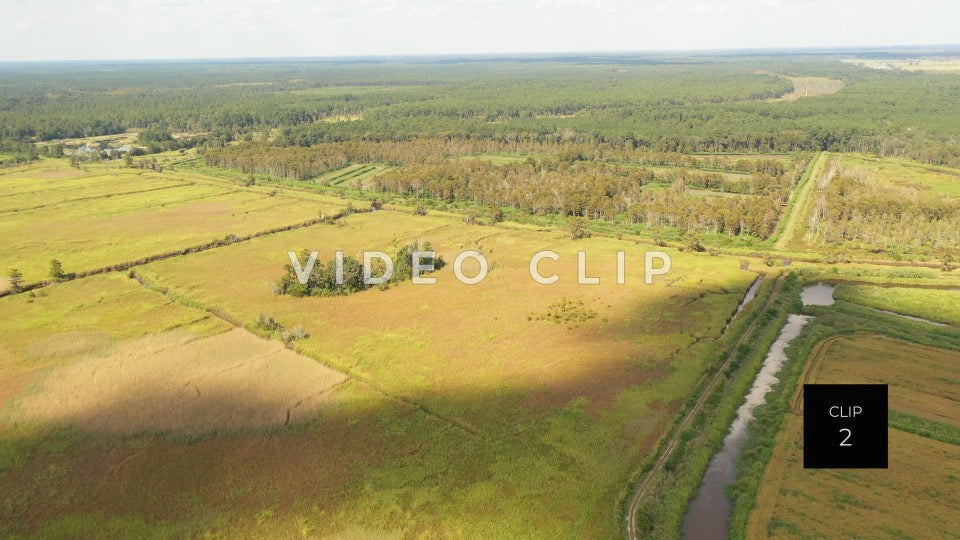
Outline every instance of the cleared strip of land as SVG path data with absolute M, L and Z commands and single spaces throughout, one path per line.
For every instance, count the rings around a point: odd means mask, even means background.
M 784 226 L 777 241 L 774 246 L 775 250 L 783 251 L 793 244 L 796 236 L 805 229 L 802 222 L 808 213 L 811 196 L 829 158 L 829 153 L 822 152 L 815 159 L 813 164 L 802 178 L 800 186 L 793 191 L 793 198 L 788 206 L 789 214 L 786 218 Z

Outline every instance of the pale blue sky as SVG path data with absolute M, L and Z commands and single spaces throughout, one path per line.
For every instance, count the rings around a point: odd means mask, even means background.
M 489 1 L 365 0 L 119 0 L 0 0 L 0 60 L 183 58 L 582 51 L 607 51 L 960 43 L 960 2 L 953 0 L 633 0 L 493 0 Z

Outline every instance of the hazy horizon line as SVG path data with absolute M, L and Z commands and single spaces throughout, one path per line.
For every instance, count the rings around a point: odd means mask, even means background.
M 57 58 L 22 60 L 0 60 L 0 65 L 130 63 L 227 62 L 346 60 L 450 59 L 461 58 L 486 59 L 533 58 L 541 57 L 545 59 L 568 56 L 667 55 L 720 55 L 733 53 L 761 55 L 765 53 L 796 53 L 841 54 L 849 52 L 882 52 L 899 51 L 938 54 L 960 53 L 960 42 L 954 43 L 844 45 L 806 46 L 770 46 L 715 48 L 678 48 L 622 50 L 561 50 L 505 52 L 455 52 L 309 55 L 297 56 L 252 56 L 168 57 L 95 58 L 77 59 Z

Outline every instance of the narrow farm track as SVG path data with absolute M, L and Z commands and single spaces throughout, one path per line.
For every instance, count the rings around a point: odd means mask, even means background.
M 777 244 L 783 233 L 787 222 L 791 216 L 795 214 L 796 202 L 795 196 L 807 183 L 811 175 L 813 169 L 820 155 L 818 152 L 808 161 L 800 175 L 797 185 L 790 191 L 791 195 L 787 203 L 784 211 L 779 214 L 772 236 L 769 239 L 772 244 Z
M 697 400 L 683 418 L 665 445 L 650 471 L 646 475 L 638 484 L 630 503 L 626 517 L 626 527 L 627 537 L 631 540 L 639 540 L 639 534 L 636 527 L 637 513 L 641 502 L 655 479 L 664 468 L 680 441 L 683 432 L 691 423 L 700 411 L 716 387 L 722 376 L 734 359 L 740 346 L 751 338 L 759 320 L 759 316 L 751 323 L 743 334 L 732 347 L 730 353 L 701 392 Z M 782 274 L 777 280 L 772 291 L 760 311 L 767 309 L 779 295 L 783 285 L 784 278 Z
M 809 354 L 800 379 L 801 381 L 794 393 L 792 400 L 791 407 L 787 412 L 794 414 L 802 414 L 801 408 L 802 392 L 803 385 L 810 383 L 812 375 L 822 359 L 824 353 L 832 344 L 841 339 L 859 336 L 872 335 L 868 332 L 858 332 L 853 334 L 841 334 L 828 337 L 817 343 Z

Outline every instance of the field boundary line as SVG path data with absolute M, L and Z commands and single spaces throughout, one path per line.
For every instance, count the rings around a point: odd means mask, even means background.
M 125 271 L 137 266 L 187 255 L 227 246 L 261 237 L 317 225 L 331 220 L 335 221 L 355 213 L 370 213 L 373 209 L 355 209 L 349 212 L 343 211 L 333 216 L 316 218 L 298 223 L 273 228 L 229 239 L 217 240 L 176 250 L 148 256 L 131 261 L 122 262 L 77 273 L 68 279 L 58 280 L 51 279 L 22 285 L 18 291 L 8 290 L 0 291 L 0 298 L 43 288 L 60 283 L 118 271 Z
M 835 342 L 841 339 L 857 335 L 858 333 L 852 334 L 839 334 L 827 337 L 816 344 L 809 354 L 803 370 L 799 378 L 799 383 L 794 390 L 794 395 L 792 396 L 790 409 L 786 412 L 798 414 L 800 410 L 800 401 L 802 397 L 802 389 L 804 384 L 809 384 L 815 366 L 819 363 L 824 351 L 828 348 Z M 870 334 L 865 332 L 864 334 Z
M 688 410 L 678 426 L 673 432 L 651 469 L 639 483 L 631 499 L 626 518 L 627 524 L 627 536 L 629 540 L 638 540 L 639 536 L 636 526 L 636 518 L 640 503 L 654 479 L 663 469 L 678 445 L 684 431 L 691 423 L 715 389 L 721 378 L 738 354 L 739 347 L 751 337 L 761 317 L 756 317 L 750 324 L 738 340 L 733 344 L 730 352 L 724 361 L 703 389 L 694 405 Z M 782 273 L 777 279 L 773 289 L 760 311 L 767 310 L 780 295 L 785 277 Z
M 69 199 L 27 207 L 16 208 L 4 210 L 0 210 L 0 214 L 7 214 L 16 213 L 58 206 L 57 205 L 107 198 L 121 197 L 125 196 L 178 188 L 187 187 L 196 185 L 195 181 L 181 184 L 152 188 L 148 189 L 92 196 Z
M 455 428 L 461 430 L 474 437 L 485 439 L 478 428 L 460 419 L 437 412 L 416 400 L 387 390 L 374 383 L 371 379 L 358 375 L 350 370 L 335 365 L 300 350 L 291 343 L 284 345 L 287 349 L 307 357 L 345 376 L 350 380 L 364 385 L 387 398 L 400 402 L 417 409 L 425 414 L 450 425 Z M 151 282 L 131 270 L 128 277 L 136 282 L 143 288 L 162 295 L 171 301 L 189 308 L 204 312 L 236 328 L 250 332 L 242 322 L 221 310 L 201 304 L 172 294 L 171 289 Z

